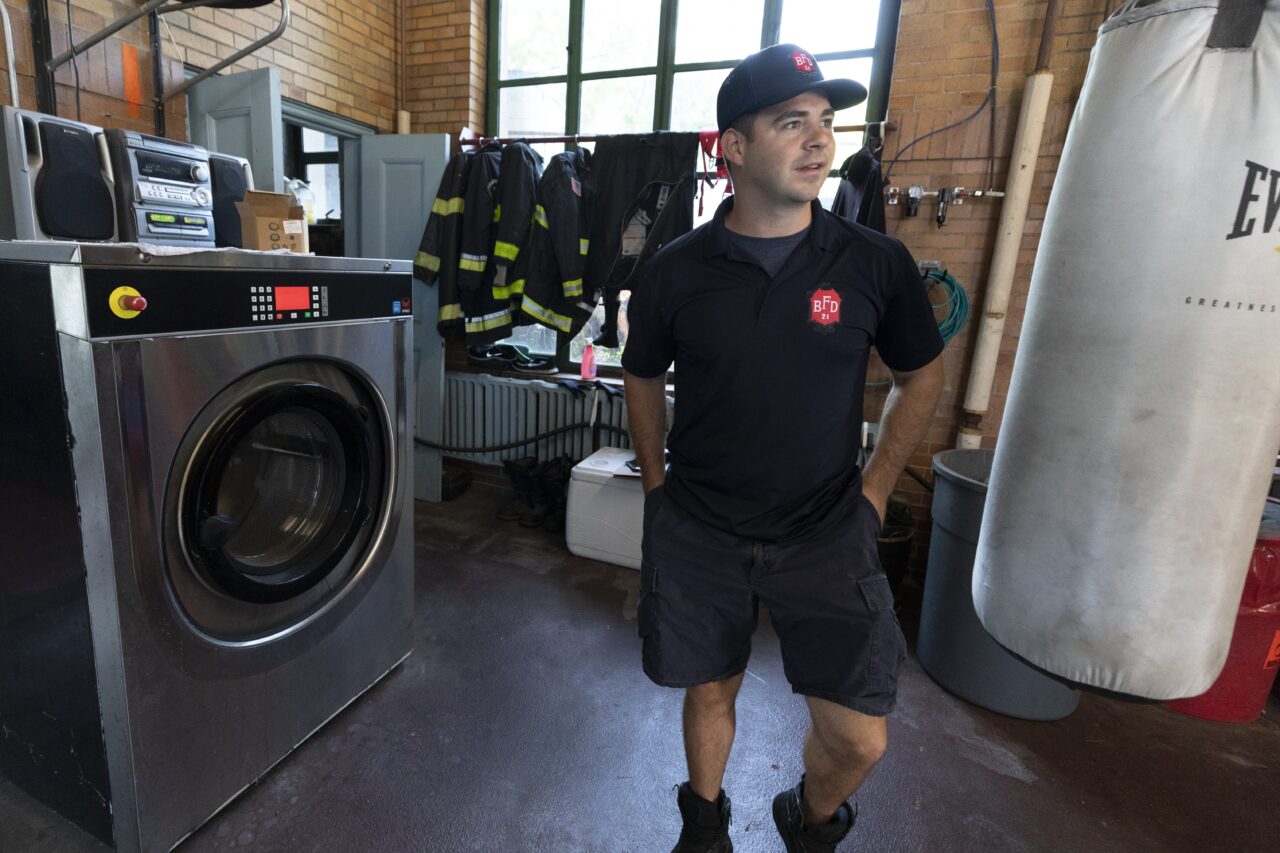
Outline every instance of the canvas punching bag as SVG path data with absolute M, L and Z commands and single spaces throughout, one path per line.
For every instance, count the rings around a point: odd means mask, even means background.
M 1123 6 L 1101 29 L 1068 134 L 1046 216 L 986 503 L 973 579 L 974 604 L 984 626 L 1001 645 L 1051 673 L 1088 685 L 1157 700 L 1196 695 L 1211 687 L 1225 660 L 1280 437 L 1280 0 L 1160 0 Z

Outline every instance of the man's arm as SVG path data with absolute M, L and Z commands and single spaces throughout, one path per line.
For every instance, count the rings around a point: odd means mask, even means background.
M 884 520 L 887 501 L 913 452 L 924 438 L 933 420 L 945 379 L 942 360 L 940 355 L 924 367 L 908 372 L 893 371 L 893 386 L 887 398 L 878 433 L 875 449 L 863 472 L 862 490 Z
M 666 393 L 665 374 L 650 378 L 643 378 L 624 371 L 624 382 L 630 438 L 636 452 L 636 459 L 641 468 L 642 485 L 646 494 L 665 481 L 664 451 L 666 427 Z

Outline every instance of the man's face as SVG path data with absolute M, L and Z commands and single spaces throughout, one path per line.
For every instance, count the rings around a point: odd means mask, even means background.
M 755 118 L 750 140 L 735 132 L 736 140 L 729 144 L 734 184 L 742 186 L 745 182 L 760 192 L 763 201 L 784 204 L 807 204 L 816 198 L 832 166 L 835 145 L 832 129 L 834 113 L 827 99 L 822 94 L 807 92 L 780 104 L 764 108 Z

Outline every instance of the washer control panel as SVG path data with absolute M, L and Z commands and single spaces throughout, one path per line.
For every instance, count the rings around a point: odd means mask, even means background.
M 290 320 L 294 321 L 318 320 L 329 316 L 329 289 L 327 285 L 301 285 L 269 286 L 250 285 L 250 310 L 253 323 Z
M 242 329 L 251 331 L 268 327 L 410 317 L 412 278 L 410 273 L 324 272 L 223 269 L 157 269 L 85 267 L 83 276 L 92 338 Z

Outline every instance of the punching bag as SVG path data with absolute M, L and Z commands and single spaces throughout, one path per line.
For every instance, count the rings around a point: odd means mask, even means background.
M 985 508 L 973 578 L 974 603 L 982 624 L 998 642 L 1042 669 L 1082 684 L 1156 700 L 1193 696 L 1208 690 L 1224 664 L 1280 436 L 1280 0 L 1164 0 L 1128 3 L 1102 26 L 1067 137 L 1044 225 Z

